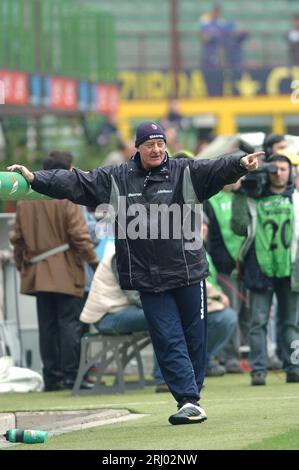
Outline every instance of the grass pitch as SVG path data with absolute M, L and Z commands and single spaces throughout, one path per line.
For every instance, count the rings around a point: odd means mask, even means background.
M 299 384 L 285 384 L 285 376 L 282 372 L 269 374 L 266 387 L 251 387 L 249 374 L 237 375 L 228 375 L 218 378 L 206 378 L 201 403 L 208 415 L 208 420 L 202 424 L 178 426 L 171 426 L 168 422 L 168 416 L 177 409 L 171 394 L 154 394 L 154 387 L 147 387 L 142 391 L 126 393 L 122 395 L 103 395 L 87 397 L 72 397 L 68 391 L 61 392 L 21 394 L 4 394 L 0 396 L 0 412 L 19 411 L 91 409 L 104 408 L 125 408 L 137 413 L 147 414 L 147 416 L 137 420 L 101 426 L 57 436 L 52 436 L 47 443 L 31 446 L 22 444 L 13 448 L 17 450 L 56 450 L 60 449 L 73 450 L 125 449 L 129 450 L 142 449 L 147 450 L 158 449 L 162 450 L 241 449 L 299 449 L 299 419 L 298 406 Z

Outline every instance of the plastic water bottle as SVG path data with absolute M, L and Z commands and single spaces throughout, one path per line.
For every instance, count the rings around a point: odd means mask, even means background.
M 7 441 L 16 443 L 17 442 L 21 442 L 31 444 L 39 443 L 43 443 L 47 441 L 48 439 L 48 432 L 44 431 L 36 430 L 26 430 L 14 428 L 15 429 L 8 429 L 4 435 Z

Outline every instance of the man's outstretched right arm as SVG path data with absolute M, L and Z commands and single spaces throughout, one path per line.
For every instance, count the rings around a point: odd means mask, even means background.
M 27 181 L 31 184 L 32 189 L 40 193 L 56 199 L 68 199 L 75 203 L 84 205 L 94 207 L 101 203 L 108 203 L 110 198 L 111 182 L 110 173 L 111 167 L 95 169 L 89 172 L 84 172 L 78 169 L 68 170 L 44 170 L 35 172 L 31 172 L 25 166 L 19 165 L 13 165 L 7 168 L 10 171 L 16 171 L 22 174 Z

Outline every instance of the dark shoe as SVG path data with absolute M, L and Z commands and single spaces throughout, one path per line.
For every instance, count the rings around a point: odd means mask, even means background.
M 64 390 L 68 389 L 72 389 L 74 387 L 74 383 L 76 383 L 72 380 L 66 379 L 67 380 L 63 380 L 62 385 Z
M 299 381 L 299 371 L 293 371 L 295 372 L 290 372 L 286 374 L 286 382 L 289 383 L 298 383 Z
M 44 390 L 45 392 L 60 391 L 64 389 L 63 384 L 59 382 L 60 383 L 46 384 L 45 385 Z
M 255 372 L 251 374 L 251 385 L 255 386 L 262 385 L 266 385 L 266 373 L 264 372 Z
M 159 384 L 156 386 L 155 393 L 165 393 L 170 392 L 168 385 L 165 383 L 161 384 Z
M 237 374 L 241 374 L 244 372 L 238 360 L 236 360 L 238 359 L 228 360 L 225 366 L 226 372 L 229 373 Z
M 206 420 L 207 416 L 203 408 L 201 408 L 198 404 L 196 405 L 193 403 L 185 403 L 178 411 L 178 412 L 170 416 L 169 419 L 170 424 L 174 425 L 187 424 L 195 424 L 200 423 Z
M 219 364 L 214 364 L 212 365 L 207 367 L 206 369 L 205 376 L 208 377 L 217 377 L 222 376 L 226 373 L 226 369 L 222 366 Z

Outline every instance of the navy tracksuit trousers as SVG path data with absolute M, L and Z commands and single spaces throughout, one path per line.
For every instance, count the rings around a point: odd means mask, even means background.
M 179 402 L 184 398 L 191 398 L 199 399 L 205 373 L 207 338 L 207 310 L 205 280 L 193 285 L 181 287 L 160 293 L 140 292 L 143 309 L 148 323 L 153 345 L 163 377 L 175 399 Z

